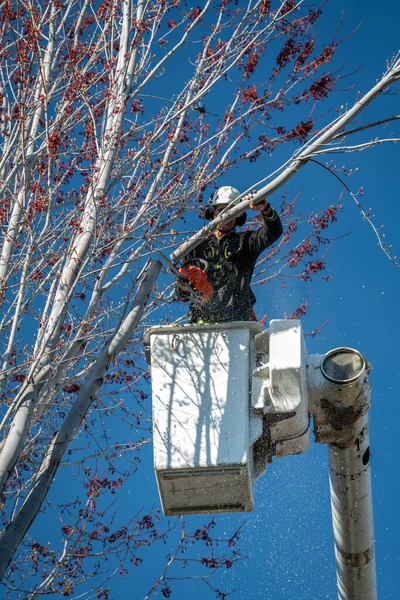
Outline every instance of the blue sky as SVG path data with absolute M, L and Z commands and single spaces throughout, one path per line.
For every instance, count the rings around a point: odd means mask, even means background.
M 371 448 L 378 587 L 380 599 L 397 599 L 400 585 L 399 542 L 399 505 L 400 491 L 397 462 L 398 425 L 400 414 L 398 399 L 400 368 L 397 357 L 399 269 L 378 249 L 374 232 L 362 219 L 351 197 L 343 196 L 343 211 L 332 236 L 352 232 L 332 246 L 327 259 L 329 271 L 334 276 L 328 283 L 320 281 L 290 285 L 283 290 L 279 284 L 256 288 L 258 313 L 264 308 L 271 317 L 279 318 L 294 311 L 311 289 L 309 314 L 304 318 L 304 328 L 308 332 L 330 319 L 320 335 L 307 339 L 308 353 L 321 353 L 342 345 L 358 348 L 372 363 Z M 275 461 L 256 485 L 256 508 L 252 514 L 217 516 L 222 531 L 230 531 L 245 521 L 240 547 L 243 555 L 249 558 L 223 574 L 223 589 L 236 589 L 231 598 L 250 598 L 254 600 L 320 599 L 333 600 L 337 597 L 327 469 L 326 448 L 313 443 L 305 454 Z M 351 88 L 329 99 L 333 109 L 346 102 L 353 104 L 357 91 L 366 92 L 384 71 L 386 62 L 399 48 L 398 27 L 400 7 L 392 1 L 386 0 L 380 3 L 350 1 L 343 3 L 343 22 L 339 38 L 354 32 L 338 49 L 345 73 L 355 73 L 343 81 L 343 88 Z M 350 168 L 360 167 L 358 173 L 347 181 L 355 192 L 362 185 L 366 194 L 361 198 L 365 208 L 372 207 L 377 227 L 383 223 L 387 239 L 400 254 L 398 230 L 400 217 L 398 198 L 398 147 L 387 144 L 367 152 L 337 157 Z M 329 174 L 309 164 L 285 189 L 292 198 L 301 188 L 301 208 L 304 213 L 337 203 L 342 187 Z M 228 182 L 241 188 L 250 185 L 272 169 L 267 158 L 252 168 L 241 168 Z M 340 3 L 331 1 L 326 7 L 318 30 L 321 41 L 334 32 L 342 12 Z M 379 99 L 370 107 L 365 123 L 398 112 L 398 95 Z M 173 586 L 173 598 L 215 597 L 203 586 L 182 582 Z M 150 472 L 142 481 L 150 493 L 156 492 Z M 279 194 L 270 203 L 279 204 Z M 385 132 L 397 131 L 389 125 Z
M 352 232 L 333 245 L 327 258 L 329 273 L 335 276 L 328 282 L 294 283 L 283 289 L 280 283 L 255 288 L 258 314 L 266 311 L 271 317 L 280 318 L 296 309 L 311 289 L 309 314 L 304 318 L 304 330 L 311 331 L 329 319 L 321 334 L 314 338 L 307 338 L 308 353 L 321 353 L 342 345 L 358 348 L 373 364 L 372 376 L 371 445 L 378 588 L 380 599 L 397 599 L 400 585 L 399 542 L 399 505 L 400 491 L 397 462 L 398 425 L 400 414 L 397 389 L 400 373 L 396 347 L 400 285 L 400 270 L 378 249 L 374 232 L 362 219 L 351 197 L 345 194 L 339 222 L 331 232 L 334 237 Z M 256 485 L 256 508 L 252 514 L 218 516 L 217 521 L 221 532 L 231 532 L 244 521 L 245 525 L 239 547 L 246 560 L 218 575 L 222 589 L 235 591 L 231 598 L 259 600 L 334 600 L 337 596 L 327 469 L 326 448 L 313 443 L 305 454 L 275 461 Z M 394 1 L 385 0 L 379 3 L 347 1 L 343 6 L 343 20 L 339 39 L 355 32 L 338 49 L 337 65 L 342 62 L 344 72 L 355 73 L 343 81 L 342 88 L 352 88 L 330 97 L 332 112 L 325 116 L 325 123 L 335 116 L 339 104 L 353 104 L 357 91 L 366 92 L 384 71 L 386 62 L 399 48 L 398 27 L 400 8 Z M 358 173 L 347 181 L 355 192 L 362 185 L 365 193 L 362 199 L 365 208 L 372 207 L 377 227 L 383 223 L 387 238 L 400 256 L 398 185 L 398 147 L 385 144 L 363 153 L 341 156 L 336 159 L 351 168 L 359 167 Z M 306 213 L 337 203 L 342 186 L 316 165 L 309 165 L 284 189 L 291 198 L 301 189 L 301 210 Z M 147 557 L 142 571 L 128 575 L 115 588 L 125 594 L 134 580 L 139 599 L 157 573 L 157 562 L 161 571 L 166 550 L 160 548 Z M 243 189 L 271 171 L 275 163 L 289 156 L 290 148 L 284 148 L 280 155 L 237 170 L 229 181 L 226 177 L 221 184 L 231 184 Z M 156 488 L 149 457 L 140 470 L 141 491 L 134 482 L 131 493 L 138 501 L 151 498 L 157 503 Z M 324 9 L 324 14 L 318 29 L 320 41 L 326 39 L 335 31 L 342 12 L 340 2 L 330 2 Z M 204 586 L 190 582 L 176 582 L 173 586 L 173 597 L 179 599 L 193 597 L 214 598 L 214 594 Z M 365 123 L 398 112 L 398 95 L 377 100 L 369 109 Z M 190 522 L 193 529 L 206 520 L 194 517 Z M 275 205 L 280 203 L 279 194 L 270 202 Z M 389 125 L 385 132 L 397 131 Z
M 398 534 L 400 530 L 397 454 L 398 425 L 400 414 L 397 390 L 400 373 L 397 352 L 400 271 L 378 248 L 373 230 L 362 218 L 351 197 L 345 193 L 338 222 L 328 233 L 334 237 L 342 237 L 331 247 L 326 260 L 330 281 L 315 280 L 308 282 L 289 281 L 284 289 L 278 279 L 269 285 L 255 287 L 258 314 L 268 313 L 271 318 L 281 318 L 292 313 L 309 294 L 310 309 L 303 321 L 305 331 L 309 332 L 327 322 L 320 335 L 306 338 L 308 353 L 323 353 L 340 345 L 359 349 L 372 363 L 371 447 L 378 587 L 380 599 L 397 599 L 400 579 Z M 245 560 L 215 574 L 216 586 L 232 593 L 232 599 L 271 600 L 335 600 L 337 596 L 326 455 L 327 448 L 312 442 L 309 450 L 302 455 L 274 461 L 256 485 L 256 508 L 251 514 L 218 515 L 218 532 L 228 537 L 244 522 L 239 548 Z M 341 82 L 342 93 L 334 92 L 329 99 L 330 112 L 320 117 L 319 125 L 333 120 L 341 103 L 352 105 L 358 92 L 367 92 L 384 71 L 387 61 L 399 48 L 398 24 L 400 19 L 400 6 L 392 0 L 331 2 L 324 7 L 317 38 L 327 44 L 344 14 L 339 39 L 349 38 L 338 48 L 335 64 L 343 67 L 343 73 L 351 74 Z M 383 224 L 386 238 L 400 257 L 398 185 L 398 146 L 382 145 L 363 153 L 339 156 L 337 162 L 351 168 L 359 167 L 358 173 L 346 181 L 354 191 L 364 187 L 363 206 L 372 208 L 377 226 Z M 273 206 L 279 206 L 282 191 L 292 198 L 301 191 L 298 204 L 304 214 L 337 204 L 342 188 L 334 178 L 316 165 L 308 165 L 270 201 Z M 142 599 L 165 567 L 166 555 L 173 546 L 173 539 L 166 545 L 160 544 L 147 553 L 140 568 L 130 570 L 125 577 L 115 576 L 112 585 L 112 598 Z M 137 474 L 124 488 L 118 499 L 118 517 L 122 522 L 132 517 L 141 505 L 158 506 L 159 502 L 152 466 L 151 448 L 149 444 L 141 452 L 142 461 Z M 284 145 L 279 153 L 238 169 L 218 184 L 233 184 L 241 189 L 250 187 L 290 156 L 293 149 Z M 172 586 L 172 598 L 182 600 L 188 597 L 210 599 L 216 595 L 203 584 L 178 580 Z M 364 123 L 399 113 L 399 96 L 391 95 L 375 101 L 366 114 Z M 205 516 L 188 519 L 190 530 L 207 522 Z M 399 133 L 399 126 L 388 124 L 384 134 Z M 62 476 L 56 478 L 55 495 L 62 484 Z M 185 314 L 185 307 L 178 306 L 175 315 Z M 375 138 L 375 131 L 363 138 Z M 393 91 L 400 92 L 400 83 Z

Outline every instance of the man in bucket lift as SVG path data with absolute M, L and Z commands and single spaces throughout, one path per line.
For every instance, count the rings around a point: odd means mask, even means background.
M 189 281 L 196 295 L 190 293 L 183 281 L 177 280 L 177 295 L 179 299 L 190 302 L 188 317 L 189 323 L 210 323 L 245 320 L 257 320 L 253 309 L 256 299 L 250 285 L 255 265 L 260 254 L 282 235 L 282 224 L 275 210 L 263 199 L 256 205 L 252 202 L 249 208 L 262 213 L 263 225 L 256 230 L 236 231 L 236 227 L 244 225 L 246 218 L 246 213 L 229 221 L 221 223 L 216 230 L 192 251 L 184 257 L 180 271 Z M 207 220 L 211 220 L 227 207 L 231 208 L 239 203 L 240 192 L 234 187 L 224 186 L 211 196 L 204 215 Z

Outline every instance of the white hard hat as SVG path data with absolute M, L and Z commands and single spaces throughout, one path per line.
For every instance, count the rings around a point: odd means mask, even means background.
M 240 195 L 240 193 L 238 189 L 231 186 L 223 186 L 218 189 L 213 195 L 210 201 L 210 205 L 214 207 L 218 205 L 224 204 L 228 204 L 233 207 L 240 202 L 237 200 Z

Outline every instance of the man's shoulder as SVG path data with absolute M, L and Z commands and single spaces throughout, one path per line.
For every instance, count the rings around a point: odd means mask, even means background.
M 239 239 L 244 238 L 247 232 L 242 230 L 238 231 L 233 231 L 229 233 L 226 237 L 229 239 Z
M 215 243 L 214 240 L 214 236 L 208 236 L 200 242 L 197 246 L 186 255 L 185 259 L 189 259 L 191 258 L 198 257 L 200 253 L 202 255 L 205 248 L 209 247 Z

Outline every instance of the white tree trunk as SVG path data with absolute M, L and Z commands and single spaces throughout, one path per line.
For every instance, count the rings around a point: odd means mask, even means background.
M 0 581 L 3 576 L 15 552 L 41 507 L 65 452 L 68 448 L 83 420 L 99 388 L 103 382 L 108 366 L 132 335 L 141 318 L 149 296 L 162 266 L 159 261 L 153 261 L 149 266 L 140 285 L 131 309 L 117 332 L 104 349 L 93 365 L 90 373 L 75 403 L 62 427 L 54 437 L 47 450 L 27 497 L 17 515 L 9 524 L 0 539 Z

